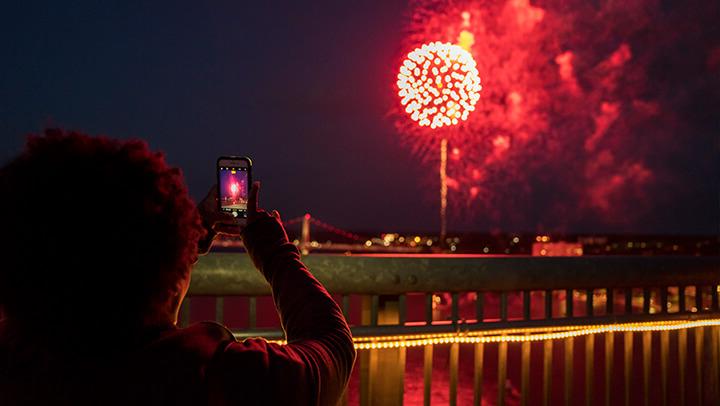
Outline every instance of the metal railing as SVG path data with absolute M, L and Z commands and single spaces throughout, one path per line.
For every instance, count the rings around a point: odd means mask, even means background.
M 434 349 L 449 347 L 447 403 L 458 405 L 460 353 L 472 364 L 472 399 L 459 403 L 480 405 L 483 398 L 502 405 L 513 395 L 505 385 L 509 378 L 519 388 L 519 404 L 610 404 L 658 403 L 663 404 L 707 404 L 720 398 L 720 305 L 717 298 L 720 281 L 720 257 L 496 257 L 463 255 L 413 256 L 391 255 L 312 255 L 303 258 L 313 273 L 337 299 L 350 322 L 359 352 L 357 402 L 364 405 L 401 404 L 408 394 L 404 392 L 405 369 L 408 349 L 422 349 L 423 403 L 430 404 L 433 395 Z M 181 324 L 194 321 L 190 310 L 195 296 L 213 299 L 215 320 L 225 322 L 225 298 L 245 297 L 246 324 L 233 331 L 238 338 L 258 336 L 282 341 L 280 326 L 257 328 L 258 297 L 270 295 L 269 287 L 244 254 L 216 253 L 203 258 L 193 272 L 190 296 L 182 306 Z M 495 366 L 497 393 L 487 393 L 485 369 Z M 615 369 L 622 362 L 622 382 Z M 421 313 L 420 317 L 408 317 L 408 313 Z

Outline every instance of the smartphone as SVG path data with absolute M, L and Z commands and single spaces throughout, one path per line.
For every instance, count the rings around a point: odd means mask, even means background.
M 249 190 L 252 184 L 251 170 L 252 166 L 252 162 L 249 157 L 227 156 L 217 158 L 218 207 L 220 211 L 229 213 L 238 219 L 242 219 L 247 218 L 247 205 L 249 194 Z

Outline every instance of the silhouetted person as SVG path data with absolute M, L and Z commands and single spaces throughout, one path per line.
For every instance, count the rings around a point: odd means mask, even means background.
M 167 166 L 161 154 L 151 152 L 143 141 L 122 141 L 54 130 L 29 138 L 25 151 L 0 170 L 0 303 L 4 309 L 4 318 L 0 323 L 0 405 L 295 405 L 336 403 L 348 381 L 355 355 L 350 332 L 338 306 L 302 263 L 297 248 L 289 242 L 276 211 L 271 215 L 257 208 L 258 185 L 253 185 L 248 206 L 249 220 L 241 235 L 254 264 L 269 282 L 289 344 L 279 346 L 258 338 L 237 342 L 226 328 L 216 323 L 199 323 L 183 329 L 176 327 L 178 309 L 188 289 L 192 265 L 197 259 L 199 241 L 203 251 L 207 250 L 216 231 L 239 232 L 237 228 L 220 224 L 229 218 L 217 212 L 214 192 L 197 208 L 189 197 L 180 171 Z

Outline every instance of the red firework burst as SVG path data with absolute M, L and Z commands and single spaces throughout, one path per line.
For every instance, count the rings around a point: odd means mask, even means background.
M 569 223 L 599 213 L 607 216 L 606 220 L 624 222 L 628 216 L 616 216 L 620 207 L 634 208 L 654 176 L 645 162 L 647 152 L 640 147 L 630 152 L 622 145 L 642 145 L 641 131 L 632 131 L 660 119 L 660 102 L 648 94 L 645 80 L 648 61 L 657 56 L 651 48 L 632 48 L 631 43 L 651 22 L 652 7 L 644 7 L 646 0 L 628 0 L 632 8 L 606 2 L 599 10 L 579 1 L 569 8 L 562 2 L 543 3 L 543 8 L 526 0 L 460 0 L 449 2 L 433 0 L 413 0 L 405 45 L 411 50 L 418 44 L 428 44 L 399 59 L 400 71 L 395 83 L 401 100 L 393 109 L 401 139 L 424 164 L 436 166 L 442 139 L 452 154 L 447 166 L 447 186 L 451 191 L 449 205 L 468 223 L 476 213 L 485 221 L 501 223 L 505 226 L 537 221 L 518 197 L 531 197 L 538 213 Z M 471 63 L 473 72 L 482 72 L 485 85 L 482 102 L 478 100 L 479 83 L 472 100 L 469 91 L 465 106 L 452 99 L 441 68 L 448 65 L 437 53 L 438 46 L 459 48 L 467 55 L 482 56 Z M 619 24 L 616 15 L 638 24 Z M 435 59 L 441 59 L 434 74 Z
M 448 43 L 434 42 L 429 44 L 425 44 L 409 53 L 400 68 L 397 83 L 401 103 L 412 120 L 420 126 L 429 126 L 433 129 L 445 126 L 458 124 L 459 120 L 467 120 L 469 113 L 474 110 L 482 88 L 475 61 L 469 53 L 459 46 Z

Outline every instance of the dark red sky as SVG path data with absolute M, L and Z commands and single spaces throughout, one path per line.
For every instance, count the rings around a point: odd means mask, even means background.
M 90 2 L 23 1 L 4 8 L 0 18 L 0 159 L 5 160 L 19 151 L 26 133 L 57 126 L 120 137 L 145 137 L 153 148 L 165 151 L 170 162 L 182 168 L 194 197 L 201 197 L 214 180 L 214 161 L 218 155 L 241 154 L 253 157 L 255 177 L 263 181 L 262 205 L 279 209 L 286 219 L 308 212 L 329 223 L 345 229 L 379 231 L 434 230 L 438 228 L 436 168 L 414 156 L 398 134 L 391 112 L 396 101 L 392 86 L 399 58 L 406 52 L 408 2 L 383 0 L 362 2 L 329 1 L 297 2 L 152 2 L 136 1 Z M 667 87 L 666 92 L 678 95 L 672 105 L 680 124 L 670 146 L 658 146 L 656 157 L 645 161 L 653 173 L 662 173 L 663 180 L 646 190 L 642 213 L 622 222 L 604 220 L 603 216 L 584 215 L 567 220 L 545 209 L 568 197 L 561 192 L 567 186 L 562 178 L 523 175 L 523 188 L 497 181 L 487 184 L 513 203 L 493 202 L 493 216 L 453 214 L 449 229 L 470 230 L 669 233 L 718 234 L 720 219 L 720 127 L 719 118 L 720 35 L 716 24 L 704 26 L 704 22 L 719 19 L 717 6 L 696 1 L 657 3 L 657 18 L 670 21 L 675 14 L 688 23 L 668 28 L 678 33 L 678 40 L 658 54 L 668 63 L 647 63 L 650 94 L 654 83 Z M 502 214 L 509 209 L 525 213 L 520 217 Z M 570 209 L 583 202 L 565 201 Z M 551 170 L 562 170 L 555 161 Z

